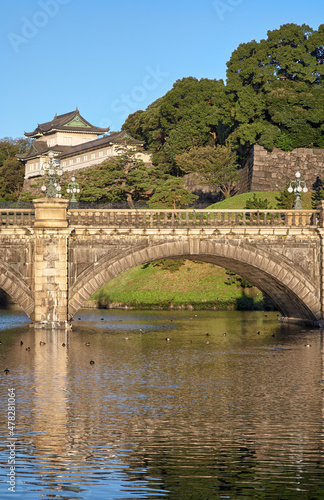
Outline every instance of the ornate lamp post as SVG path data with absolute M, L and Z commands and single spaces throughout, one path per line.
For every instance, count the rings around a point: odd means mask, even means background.
M 46 198 L 61 198 L 61 193 L 60 178 L 63 174 L 63 170 L 61 169 L 59 160 L 54 160 L 54 152 L 49 150 L 48 155 L 49 160 L 43 163 L 41 170 L 41 175 L 45 177 L 41 189 L 44 193 L 46 190 Z
M 80 193 L 79 183 L 75 182 L 75 179 L 74 174 L 71 179 L 71 181 L 68 185 L 67 189 L 67 193 L 71 193 L 72 194 L 70 202 L 73 203 L 77 203 L 77 199 L 75 197 L 75 193 Z
M 300 180 L 301 175 L 299 171 L 298 170 L 295 174 L 296 180 L 291 180 L 288 188 L 288 192 L 290 193 L 294 192 L 295 196 L 295 200 L 294 207 L 295 210 L 302 210 L 301 195 L 302 192 L 307 193 L 308 189 L 306 185 L 306 181 Z

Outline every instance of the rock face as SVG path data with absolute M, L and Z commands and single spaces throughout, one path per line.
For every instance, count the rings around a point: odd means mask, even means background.
M 283 190 L 288 182 L 294 179 L 297 171 L 301 172 L 301 179 L 305 181 L 310 190 L 319 178 L 321 181 L 324 177 L 324 149 L 297 148 L 289 152 L 276 148 L 271 151 L 267 150 L 261 146 L 255 145 L 251 150 L 241 170 L 241 179 L 237 186 L 237 194 L 253 191 L 274 191 Z

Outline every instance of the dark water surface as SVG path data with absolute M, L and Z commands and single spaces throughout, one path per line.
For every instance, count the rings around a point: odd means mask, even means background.
M 323 331 L 279 324 L 277 313 L 252 312 L 126 311 L 104 311 L 82 310 L 76 318 L 71 332 L 33 331 L 23 314 L 1 312 L 0 317 L 1 445 L 1 475 L 0 498 L 21 499 L 219 499 L 324 499 L 324 471 Z M 15 492 L 8 491 L 10 446 L 14 442 Z M 8 425 L 8 391 L 13 388 L 15 396 L 15 426 Z

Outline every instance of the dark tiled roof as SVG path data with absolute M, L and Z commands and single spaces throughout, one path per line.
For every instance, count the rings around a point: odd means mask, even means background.
M 53 147 L 49 147 L 46 142 L 47 141 L 36 141 L 34 142 L 33 142 L 30 149 L 27 153 L 22 153 L 24 154 L 17 155 L 17 159 L 22 161 L 26 161 L 30 159 L 38 157 L 45 154 L 47 152 L 51 150 L 58 153 L 62 153 L 70 148 L 70 146 L 61 146 L 57 145 Z
M 25 132 L 25 137 L 35 137 L 41 135 L 46 134 L 52 131 L 61 131 L 84 132 L 102 134 L 106 133 L 110 128 L 104 128 L 96 127 L 91 124 L 80 115 L 80 114 L 77 108 L 76 110 L 71 112 L 60 115 L 56 115 L 51 121 L 40 124 L 38 124 L 37 128 L 32 132 Z M 66 127 L 66 125 L 78 116 L 86 125 L 87 126 L 75 126 L 75 125 Z
M 127 144 L 134 145 L 143 145 L 144 142 L 135 139 L 125 132 L 121 131 L 122 132 L 116 132 L 104 137 L 83 143 L 75 146 L 69 147 L 70 148 L 59 155 L 60 158 L 65 158 L 73 155 L 78 153 L 100 148 L 106 145 L 115 144 L 126 142 Z

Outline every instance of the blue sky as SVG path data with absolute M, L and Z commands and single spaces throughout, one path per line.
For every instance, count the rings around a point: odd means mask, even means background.
M 287 23 L 306 24 L 316 30 L 323 21 L 324 4 L 318 0 L 121 0 L 1 0 L 0 23 L 1 57 L 0 99 L 1 104 L 0 137 L 21 137 L 41 123 L 52 119 L 56 113 L 61 114 L 74 110 L 77 106 L 84 117 L 94 125 L 119 130 L 129 114 L 146 107 L 169 90 L 177 79 L 192 76 L 197 78 L 226 79 L 226 63 L 239 44 L 268 37 L 267 32 Z

